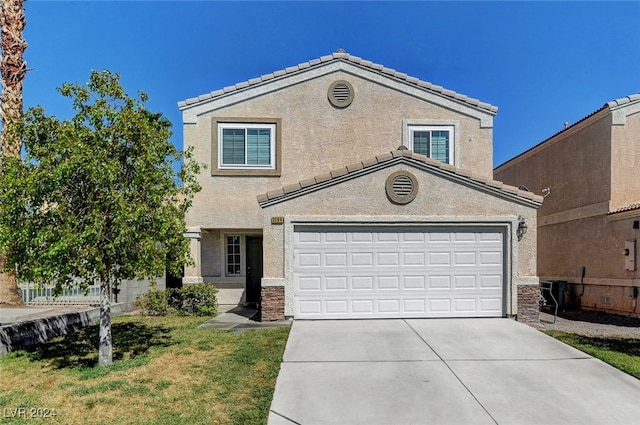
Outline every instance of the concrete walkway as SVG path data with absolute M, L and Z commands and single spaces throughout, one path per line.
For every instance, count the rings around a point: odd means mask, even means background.
M 241 306 L 231 305 L 220 305 L 218 309 L 219 314 L 215 317 L 199 326 L 201 328 L 207 328 L 240 331 L 245 329 L 271 327 L 291 326 L 291 321 L 273 322 L 257 322 L 251 319 L 259 312 L 255 309 Z
M 295 321 L 291 330 L 278 379 L 269 417 L 269 425 L 316 424 L 456 424 L 533 424 L 603 424 L 630 425 L 640 423 L 640 381 L 610 366 L 521 323 L 506 319 L 410 319 L 391 320 Z

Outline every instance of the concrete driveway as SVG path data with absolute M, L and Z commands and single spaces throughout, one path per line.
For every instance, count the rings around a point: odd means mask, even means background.
M 640 424 L 640 381 L 604 363 L 566 345 L 526 325 L 507 319 L 399 319 L 390 320 L 297 321 L 293 323 L 278 379 L 269 417 L 269 425 L 316 424 L 377 424 L 392 425 L 415 424 L 533 424 L 617 424 Z

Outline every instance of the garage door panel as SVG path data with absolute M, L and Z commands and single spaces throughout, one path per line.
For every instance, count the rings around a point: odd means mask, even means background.
M 327 277 L 325 281 L 325 287 L 327 291 L 348 291 L 348 278 L 345 276 L 334 276 L 332 277 Z
M 407 233 L 402 233 L 402 242 L 412 244 L 416 243 L 423 244 L 425 243 L 425 233 L 421 232 L 405 232 Z
M 376 258 L 376 265 L 381 266 L 399 266 L 400 264 L 399 260 L 400 256 L 398 252 L 378 252 Z
M 477 285 L 477 275 L 454 275 L 454 284 L 453 289 L 475 289 Z
M 454 312 L 459 313 L 472 313 L 477 310 L 476 299 L 475 297 L 473 298 L 458 298 L 454 299 Z
M 480 252 L 479 265 L 502 265 L 502 253 L 499 251 L 484 251 Z
M 370 291 L 370 292 L 374 290 L 374 276 L 353 276 L 351 280 L 351 289 L 355 291 Z
M 324 300 L 318 299 L 316 300 L 296 300 L 296 313 L 302 316 L 321 316 L 323 312 L 322 306 Z
M 320 267 L 322 264 L 322 255 L 319 253 L 301 253 L 296 257 L 297 261 L 296 266 L 301 267 Z
M 453 234 L 453 242 L 456 243 L 460 243 L 475 242 L 477 238 L 477 233 L 473 232 L 457 232 Z
M 480 288 L 489 288 L 494 289 L 503 287 L 502 286 L 502 276 L 498 275 L 489 275 L 485 274 L 480 276 Z
M 477 263 L 476 256 L 476 252 L 454 252 L 454 266 L 462 266 L 466 267 L 469 266 L 474 267 Z
M 403 302 L 403 311 L 408 314 L 415 313 L 420 314 L 426 311 L 426 299 L 421 298 L 419 299 L 405 299 Z
M 500 231 L 472 230 L 462 232 L 395 227 L 360 230 L 353 228 L 337 231 L 294 231 L 294 283 L 295 317 L 315 319 L 323 318 L 424 317 L 458 317 L 501 316 L 503 307 L 503 235 Z
M 341 267 L 343 268 L 347 266 L 347 252 L 329 252 L 324 255 L 324 263 L 326 267 Z
M 350 238 L 351 243 L 369 243 L 373 242 L 373 233 L 367 232 L 357 232 L 355 233 L 351 233 L 351 240 Z
M 398 290 L 400 287 L 399 276 L 379 276 L 377 282 L 377 288 L 382 291 L 387 290 Z
M 374 264 L 374 254 L 370 252 L 364 253 L 354 252 L 356 253 L 351 253 L 351 266 L 356 267 L 360 266 L 365 267 L 372 267 Z
M 426 288 L 426 276 L 422 275 L 412 275 L 408 276 L 403 276 L 403 289 L 410 291 L 413 290 L 424 291 Z
M 480 298 L 480 310 L 484 312 L 501 312 L 502 306 L 502 300 L 499 298 Z
M 428 265 L 431 266 L 444 265 L 449 266 L 452 264 L 451 259 L 451 252 L 429 252 L 428 255 L 428 260 L 429 258 Z
M 305 244 L 316 243 L 316 244 L 321 242 L 321 234 L 318 232 L 296 232 L 294 238 L 295 236 L 295 241 L 297 245 L 301 245 Z
M 446 289 L 447 290 L 451 289 L 451 276 L 447 275 L 428 275 L 428 281 L 429 282 L 428 287 L 430 290 Z
M 402 259 L 402 266 L 419 266 L 424 267 L 426 264 L 426 258 L 425 252 L 404 252 Z
M 323 278 L 320 276 L 303 276 L 296 279 L 296 286 L 301 292 L 316 291 L 320 291 L 322 288 L 322 284 Z
M 447 232 L 448 233 L 438 232 L 430 232 L 426 233 L 426 240 L 430 243 L 438 243 L 447 242 L 447 243 L 451 241 L 451 233 Z
M 436 298 L 438 297 L 429 299 L 429 311 L 433 313 L 451 313 L 451 300 L 448 298 Z

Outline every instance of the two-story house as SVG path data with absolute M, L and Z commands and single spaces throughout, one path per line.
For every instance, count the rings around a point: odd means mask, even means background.
M 538 273 L 541 279 L 558 282 L 556 290 L 560 301 L 586 309 L 599 310 L 621 314 L 640 315 L 638 304 L 640 284 L 639 258 L 637 242 L 640 236 L 640 93 L 608 102 L 592 113 L 495 169 L 495 178 L 516 185 L 523 185 L 535 192 L 549 190 L 544 204 L 538 211 Z
M 262 321 L 291 317 L 303 319 L 352 318 L 523 316 L 536 320 L 538 303 L 536 264 L 536 211 L 543 197 L 492 180 L 492 127 L 498 108 L 341 51 L 335 53 L 178 103 L 183 115 L 185 148 L 194 147 L 196 157 L 210 166 L 198 177 L 202 187 L 187 218 L 195 266 L 186 268 L 183 283 L 212 282 L 220 289 L 220 303 L 261 303 Z

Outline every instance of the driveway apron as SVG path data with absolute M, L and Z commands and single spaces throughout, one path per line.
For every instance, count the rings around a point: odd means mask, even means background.
M 293 323 L 277 382 L 269 418 L 268 425 L 359 424 L 470 424 L 618 424 L 640 424 L 640 381 L 600 361 L 523 324 L 507 319 L 395 319 L 386 320 L 297 321 Z

